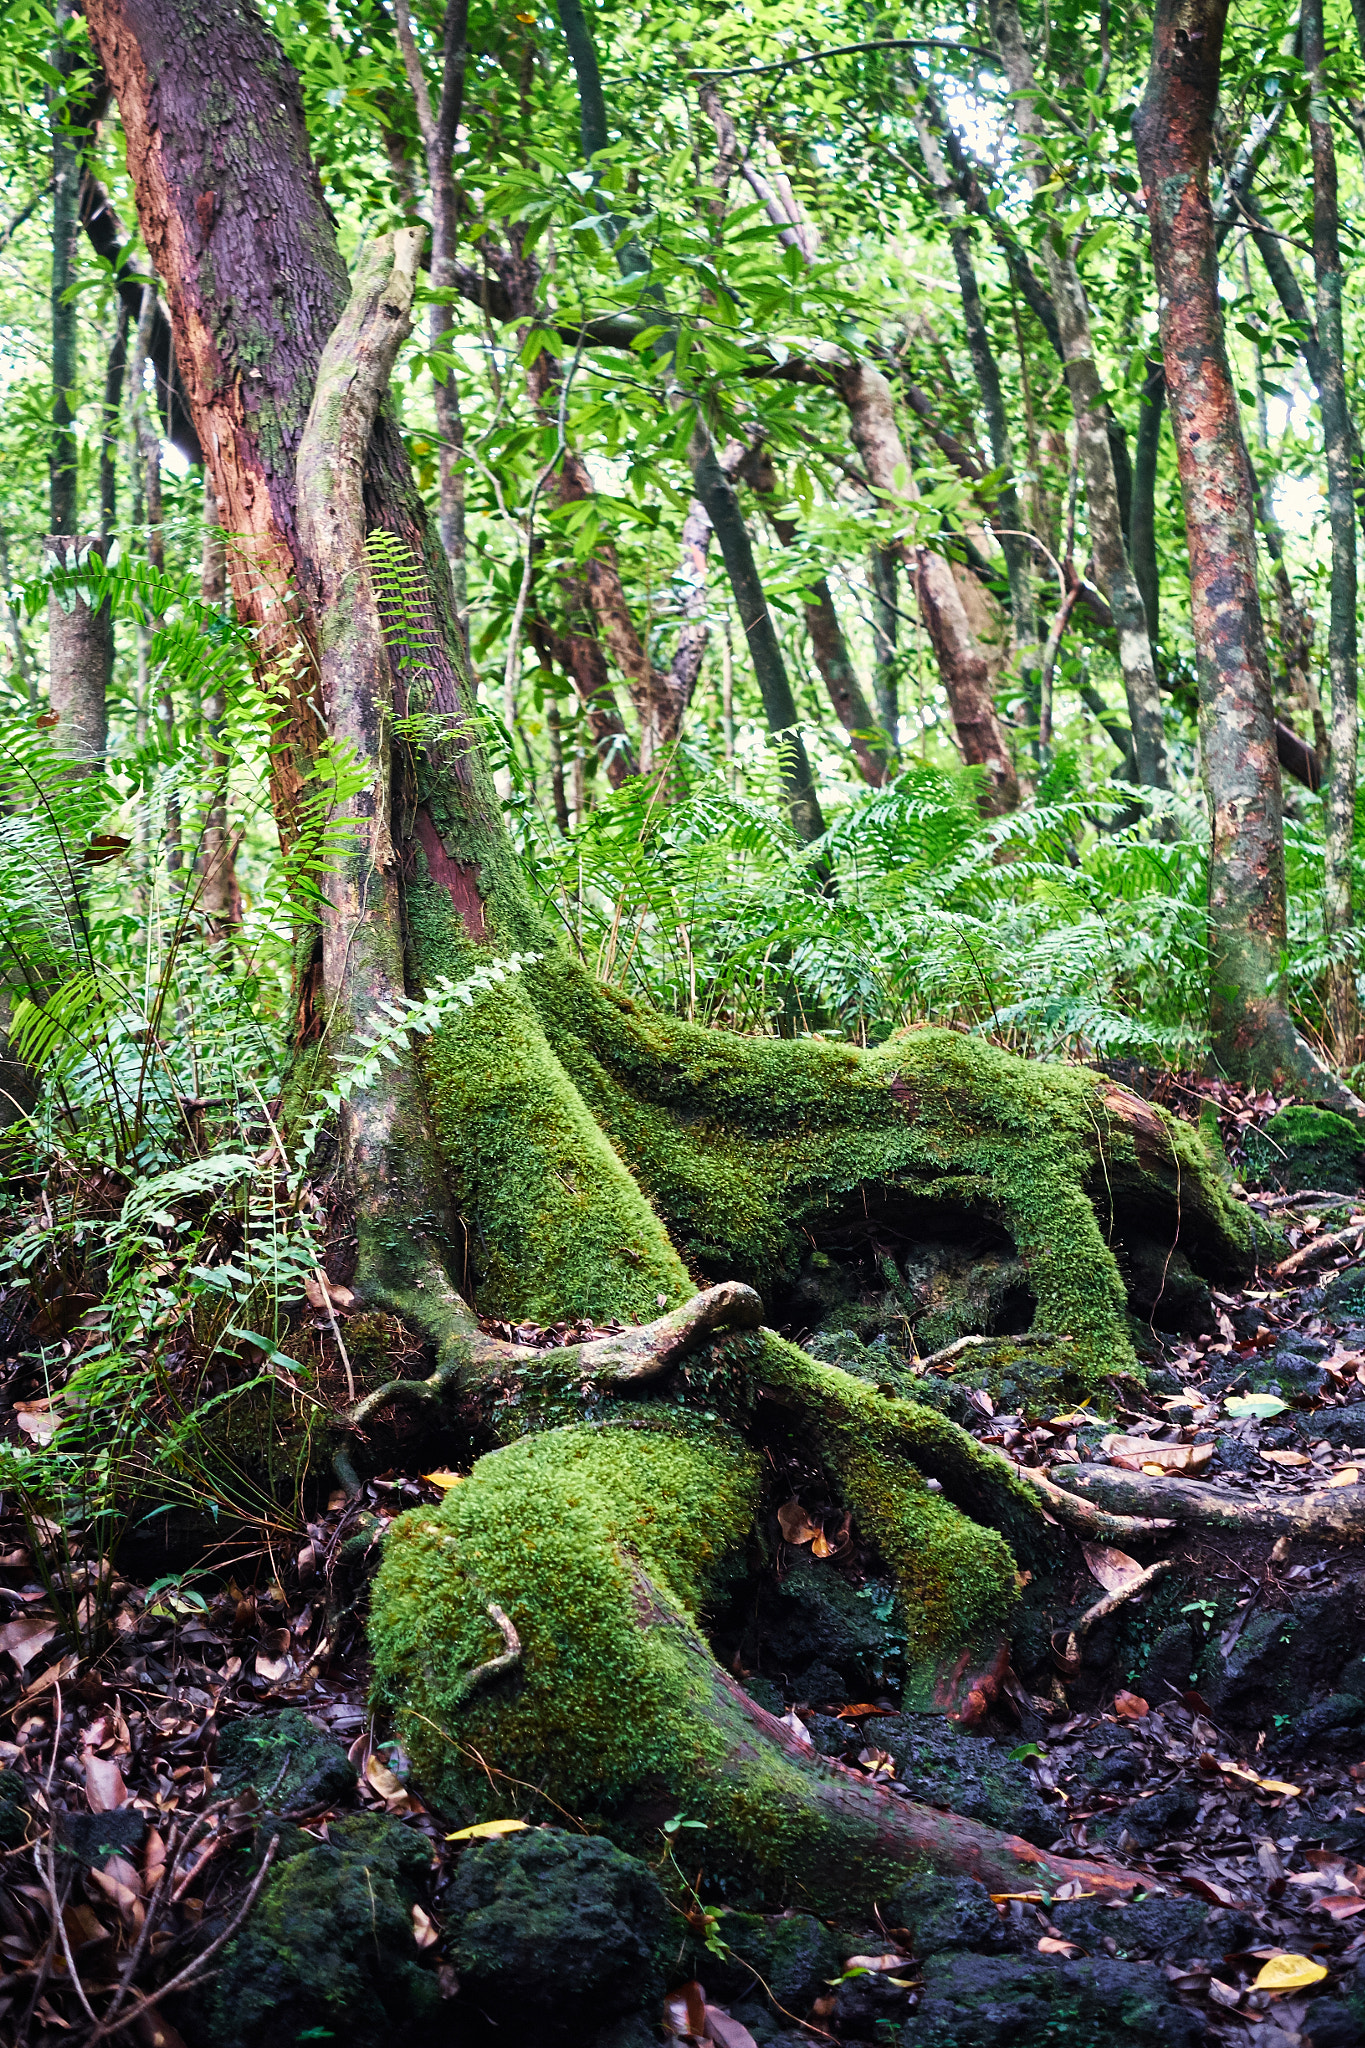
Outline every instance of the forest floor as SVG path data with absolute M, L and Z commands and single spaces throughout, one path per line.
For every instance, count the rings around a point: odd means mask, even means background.
M 961 2033 L 970 2043 L 1027 2039 L 1025 1961 L 1042 1970 L 1083 1959 L 1139 1961 L 1161 1981 L 1161 2040 L 1246 2042 L 1249 2048 L 1345 2048 L 1359 2038 L 1355 1965 L 1365 1979 L 1365 1561 L 1353 1545 L 1176 1530 L 1143 1548 L 1170 1572 L 1070 1647 L 1077 1618 L 1138 1568 L 1113 1546 L 1070 1546 L 1066 1569 L 1028 1591 L 1011 1675 L 984 1725 L 967 1735 L 897 1709 L 890 1609 L 869 1559 L 795 1453 L 773 1461 L 767 1573 L 715 1628 L 717 1652 L 818 1748 L 901 1795 L 972 1813 L 1071 1857 L 1111 1859 L 1151 1877 L 1148 1903 L 1104 1908 L 1061 1894 L 994 1899 L 984 1928 L 963 1896 L 947 1950 L 1014 1958 L 998 2030 Z M 259 1869 L 263 1814 L 321 1840 L 349 1815 L 380 1814 L 422 1838 L 422 1876 L 407 1905 L 413 1947 L 453 2023 L 463 2007 L 447 1943 L 446 1895 L 467 1852 L 425 1808 L 400 1748 L 368 1712 L 363 1577 L 389 1520 L 458 1481 L 421 1461 L 370 1480 L 356 1499 L 335 1493 L 316 1517 L 168 1574 L 144 1540 L 106 1559 L 65 1556 L 59 1531 L 27 1520 L 8 1499 L 0 1519 L 0 2038 L 35 2044 L 98 2039 L 95 2015 L 156 2048 L 218 2041 L 202 2001 Z M 1365 1471 L 1365 1312 L 1332 1305 L 1361 1256 L 1349 1237 L 1288 1281 L 1213 1294 L 1214 1329 L 1153 1344 L 1147 1388 L 1123 1382 L 1113 1416 L 1000 1411 L 984 1387 L 964 1388 L 957 1412 L 976 1435 L 1019 1462 L 1057 1471 L 1080 1462 L 1189 1471 L 1260 1502 L 1350 1481 Z M 690 1965 L 712 1979 L 710 2038 L 728 2047 L 825 2039 L 918 2041 L 928 1943 L 903 1921 L 845 1930 L 856 1965 L 791 1987 L 775 2013 L 725 1955 L 723 1911 L 719 1946 Z M 1252 1196 L 1306 1250 L 1325 1234 L 1326 1196 Z M 1219 1107 L 1230 1144 L 1277 1105 L 1224 1094 Z M 243 1737 L 268 1729 L 276 1741 L 269 1784 L 255 1771 Z M 32 1395 L 20 1366 L 3 1389 L 10 1432 Z M 671 2009 L 675 2033 L 698 2023 L 697 1993 Z M 182 1974 L 167 2011 L 137 2001 Z M 509 1782 L 508 1817 L 526 1802 Z

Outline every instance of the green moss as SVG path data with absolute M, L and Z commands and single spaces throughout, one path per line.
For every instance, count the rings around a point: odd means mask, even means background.
M 1249 1129 L 1245 1136 L 1249 1175 L 1254 1181 L 1277 1184 L 1291 1191 L 1311 1189 L 1354 1193 L 1365 1178 L 1365 1136 L 1352 1120 L 1327 1110 L 1298 1106 L 1279 1112 L 1261 1129 Z
M 811 1772 L 757 1745 L 742 1702 L 726 1690 L 698 1635 L 702 1606 L 754 1522 L 760 1462 L 728 1426 L 654 1412 L 607 1427 L 566 1429 L 525 1438 L 484 1459 L 438 1509 L 416 1509 L 393 1524 L 372 1595 L 370 1633 L 376 1679 L 429 1794 L 448 1814 L 470 1820 L 508 1811 L 512 1781 L 543 1786 L 555 1806 L 645 1847 L 661 1819 L 679 1809 L 708 1822 L 707 1865 L 768 1887 L 812 1881 L 827 1827 Z M 764 1346 L 763 1383 L 780 1398 L 819 1398 L 826 1452 L 836 1460 L 847 1497 L 900 1580 L 911 1659 L 926 1681 L 944 1654 L 1006 1620 L 1015 1596 L 1013 1560 L 1005 1541 L 930 1491 L 904 1458 L 908 1442 L 960 1479 L 961 1436 L 940 1418 L 884 1398 L 773 1339 Z M 502 1650 L 488 1602 L 509 1614 L 524 1645 L 518 1672 L 471 1691 L 468 1673 Z M 832 1869 L 826 1886 L 848 1893 L 848 1871 Z

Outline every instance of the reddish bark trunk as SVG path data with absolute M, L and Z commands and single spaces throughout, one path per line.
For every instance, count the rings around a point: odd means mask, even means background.
M 1165 372 L 1184 500 L 1199 684 L 1205 782 L 1211 821 L 1209 878 L 1211 1031 L 1216 1055 L 1229 1071 L 1251 1078 L 1292 1078 L 1325 1099 L 1361 1108 L 1299 1040 L 1289 1015 L 1271 990 L 1279 974 L 1286 940 L 1282 804 L 1271 677 L 1257 586 L 1251 479 L 1224 336 L 1208 175 L 1227 0 L 1158 0 L 1149 83 L 1133 125 L 1152 233 Z

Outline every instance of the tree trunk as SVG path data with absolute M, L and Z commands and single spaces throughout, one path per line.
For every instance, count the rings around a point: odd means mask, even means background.
M 893 758 L 899 743 L 899 713 L 897 657 L 899 620 L 897 568 L 899 557 L 894 549 L 873 546 L 868 558 L 868 582 L 871 593 L 874 664 L 873 679 L 877 713 L 886 748 Z
M 1250 1267 L 1249 1226 L 1195 1133 L 1081 1070 L 1036 1068 L 954 1032 L 913 1032 L 871 1053 L 815 1041 L 748 1040 L 667 1019 L 597 985 L 532 906 L 468 732 L 471 697 L 442 554 L 430 545 L 381 393 L 416 274 L 411 236 L 371 240 L 347 305 L 337 311 L 333 231 L 303 151 L 297 88 L 260 22 L 236 0 L 202 0 L 190 28 L 160 0 L 90 0 L 90 22 L 122 106 L 146 239 L 164 263 L 167 291 L 215 479 L 257 523 L 258 559 L 290 572 L 293 632 L 318 658 L 312 675 L 333 737 L 349 741 L 367 773 L 352 807 L 355 846 L 328 888 L 319 1019 L 332 1061 L 425 990 L 431 1027 L 420 1053 L 337 1089 L 356 1211 L 361 1299 L 404 1315 L 436 1351 L 432 1380 L 374 1391 L 341 1426 L 356 1450 L 378 1399 L 431 1405 L 459 1386 L 508 1448 L 479 1462 L 450 1505 L 397 1523 L 372 1612 L 377 1674 L 432 1795 L 460 1815 L 492 1798 L 476 1751 L 636 1841 L 684 1797 L 709 1815 L 708 1864 L 784 1890 L 881 1896 L 895 1875 L 926 1862 L 1006 1880 L 1078 1868 L 857 1784 L 788 1744 L 711 1658 L 694 1620 L 716 1570 L 752 1525 L 761 1463 L 744 1438 L 759 1399 L 788 1412 L 901 1585 L 915 1702 L 929 1707 L 939 1675 L 997 1652 L 1017 1592 L 1012 1544 L 1040 1557 L 1048 1539 L 1032 1494 L 1007 1464 L 946 1422 L 756 1330 L 750 1278 L 777 1299 L 822 1233 L 844 1243 L 926 1214 L 991 1216 L 1027 1262 L 1038 1315 L 1086 1385 L 1133 1361 L 1112 1238 L 1180 1226 L 1182 1246 L 1221 1277 Z M 264 408 L 243 371 L 253 360 L 261 240 L 225 230 L 212 271 L 212 336 L 195 233 L 207 180 L 222 177 L 215 91 L 229 54 L 243 97 L 263 113 L 249 152 L 256 192 L 289 195 L 296 209 L 265 238 L 294 384 Z M 386 645 L 366 541 L 380 525 L 410 548 L 427 634 L 419 661 Z M 526 1354 L 481 1329 L 482 1314 L 640 1324 L 602 1342 Z M 513 1618 L 525 1649 L 512 1684 L 482 1683 L 490 1599 Z M 446 714 L 441 736 L 401 754 L 386 739 L 387 717 L 416 703 Z M 703 1374 L 696 1390 L 669 1377 L 690 1354 Z M 240 604 L 261 605 L 257 576 L 241 574 Z M 692 1272 L 715 1272 L 722 1284 L 696 1297 Z M 1135 1881 L 1085 1869 L 1089 1889 Z
M 1328 940 L 1344 938 L 1353 928 L 1352 873 L 1355 828 L 1358 726 L 1356 512 L 1352 488 L 1352 439 L 1345 374 L 1337 172 L 1326 71 L 1322 0 L 1306 0 L 1302 10 L 1303 58 L 1309 90 L 1308 124 L 1313 164 L 1313 238 L 1320 373 L 1319 390 L 1326 464 L 1332 553 L 1328 650 L 1331 703 L 1331 747 L 1326 813 L 1324 920 Z M 1345 1065 L 1354 1064 L 1360 1025 L 1354 953 L 1349 953 L 1328 971 L 1328 1015 L 1337 1057 Z
M 1019 780 L 994 702 L 988 665 L 972 630 L 952 568 L 942 555 L 927 546 L 902 542 L 901 554 L 915 581 L 921 612 L 934 649 L 964 761 L 983 770 L 981 808 L 989 816 L 1017 808 L 1020 798 Z M 838 366 L 833 375 L 849 410 L 852 435 L 873 486 L 891 504 L 906 495 L 910 469 L 897 427 L 890 388 L 882 374 L 866 362 L 855 360 Z
M 1227 0 L 1159 0 L 1150 75 L 1133 128 L 1152 232 L 1166 382 L 1182 483 L 1190 561 L 1193 622 L 1199 670 L 1204 770 L 1211 825 L 1209 875 L 1211 1032 L 1215 1054 L 1228 1071 L 1243 1078 L 1287 1081 L 1356 1114 L 1365 1110 L 1301 1041 L 1275 989 L 1286 943 L 1283 831 L 1272 690 L 1258 594 L 1248 463 L 1224 340 L 1208 172 Z
M 1168 788 L 1161 706 L 1144 603 L 1129 562 L 1123 531 L 1132 479 L 1122 489 L 1116 471 L 1107 410 L 1100 381 L 1083 283 L 1059 227 L 1049 223 L 1042 240 L 1080 445 L 1090 540 L 1098 579 L 1113 612 L 1140 780 L 1146 787 Z M 1030 146 L 1028 170 L 1035 192 L 1042 193 L 1050 186 L 1051 172 L 1044 157 L 1039 91 L 1014 0 L 992 0 L 992 30 L 1014 95 L 1016 124 Z

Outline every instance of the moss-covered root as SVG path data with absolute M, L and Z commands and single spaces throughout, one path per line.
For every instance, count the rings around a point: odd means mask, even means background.
M 680 1811 L 706 1823 L 707 1868 L 783 1897 L 829 1906 L 884 1897 L 911 1866 L 973 1872 L 1000 1889 L 1026 1889 L 1044 1867 L 1058 1876 L 1079 1870 L 992 1831 L 896 1800 L 797 1745 L 714 1664 L 696 1624 L 705 1595 L 753 1524 L 760 1464 L 738 1436 L 712 1423 L 704 1433 L 646 1422 L 574 1427 L 524 1439 L 484 1459 L 438 1509 L 416 1509 L 393 1524 L 373 1593 L 370 1630 L 377 1682 L 433 1801 L 463 1822 L 512 1811 L 518 1783 L 539 1785 L 553 1804 L 607 1830 L 629 1848 L 656 1850 L 661 1822 Z M 1008 1548 L 903 1474 L 907 1504 L 895 1518 L 912 1633 L 921 1652 L 948 1646 L 1007 1608 L 1014 1578 Z M 491 1600 L 508 1613 L 524 1648 L 517 1671 L 471 1695 L 466 1675 L 500 1648 L 487 1611 Z

